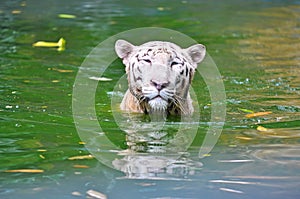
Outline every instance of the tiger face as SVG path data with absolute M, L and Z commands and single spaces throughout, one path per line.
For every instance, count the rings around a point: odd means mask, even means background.
M 198 44 L 192 46 L 186 49 L 183 49 L 173 43 L 160 41 L 153 41 L 145 43 L 139 46 L 136 46 L 124 40 L 118 40 L 115 45 L 115 50 L 117 54 L 123 61 L 126 67 L 126 70 L 128 82 L 128 90 L 125 95 L 121 104 L 121 110 L 147 113 L 156 112 L 160 112 L 170 114 L 191 114 L 193 111 L 192 103 L 189 92 L 189 88 L 194 75 L 197 64 L 201 62 L 205 56 L 205 46 Z

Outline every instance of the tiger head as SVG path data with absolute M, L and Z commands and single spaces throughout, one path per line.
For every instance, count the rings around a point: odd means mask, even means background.
M 189 88 L 198 64 L 204 59 L 206 51 L 205 46 L 200 44 L 193 45 L 188 48 L 183 49 L 173 43 L 160 41 L 153 41 L 145 43 L 139 46 L 136 46 L 124 40 L 118 40 L 115 45 L 115 50 L 117 54 L 123 61 L 126 67 L 126 71 L 128 80 L 129 92 L 128 93 L 132 95 L 137 99 L 136 102 L 140 110 L 146 113 L 157 111 L 178 114 L 191 114 L 193 109 L 189 92 Z M 122 103 L 132 103 L 132 102 L 124 100 L 126 96 L 125 96 Z

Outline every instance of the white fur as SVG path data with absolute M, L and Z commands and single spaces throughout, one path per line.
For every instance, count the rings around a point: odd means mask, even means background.
M 188 115 L 193 112 L 192 100 L 191 100 L 189 92 L 184 90 L 189 88 L 189 85 L 185 86 L 177 85 L 176 84 L 178 78 L 185 78 L 183 74 L 184 67 L 189 67 L 189 74 L 186 68 L 186 76 L 190 75 L 189 80 L 191 80 L 198 63 L 199 63 L 204 59 L 206 50 L 204 45 L 196 44 L 184 49 L 171 42 L 155 41 L 151 41 L 138 46 L 136 46 L 124 40 L 117 40 L 115 46 L 116 54 L 121 58 L 126 66 L 126 72 L 128 76 L 130 91 L 127 91 L 121 103 L 121 109 L 124 110 L 144 112 L 160 112 L 169 111 L 168 108 L 175 106 L 169 106 L 175 104 L 178 111 Z M 187 60 L 183 67 L 183 60 Z M 131 65 L 134 61 L 135 67 Z M 133 67 L 133 71 L 129 70 Z M 151 47 L 151 53 L 149 50 Z M 145 110 L 149 108 L 151 110 Z

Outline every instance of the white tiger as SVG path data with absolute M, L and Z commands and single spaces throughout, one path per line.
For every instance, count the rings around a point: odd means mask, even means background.
M 204 59 L 206 52 L 205 46 L 201 44 L 196 44 L 184 49 L 173 43 L 161 41 L 151 41 L 138 46 L 136 46 L 124 40 L 118 40 L 115 44 L 115 50 L 117 54 L 123 61 L 126 67 L 126 70 L 128 82 L 128 89 L 122 101 L 120 106 L 122 110 L 134 112 L 142 112 L 147 113 L 156 112 L 168 114 L 182 115 L 180 114 L 188 115 L 192 114 L 194 110 L 192 104 L 192 100 L 189 92 L 189 88 L 198 64 Z

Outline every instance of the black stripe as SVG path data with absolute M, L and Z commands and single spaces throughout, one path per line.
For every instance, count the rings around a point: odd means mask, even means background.
M 137 68 L 138 72 L 142 73 L 142 72 L 138 66 Z
M 186 66 L 186 74 L 185 74 L 187 78 L 189 71 L 189 70 Z

